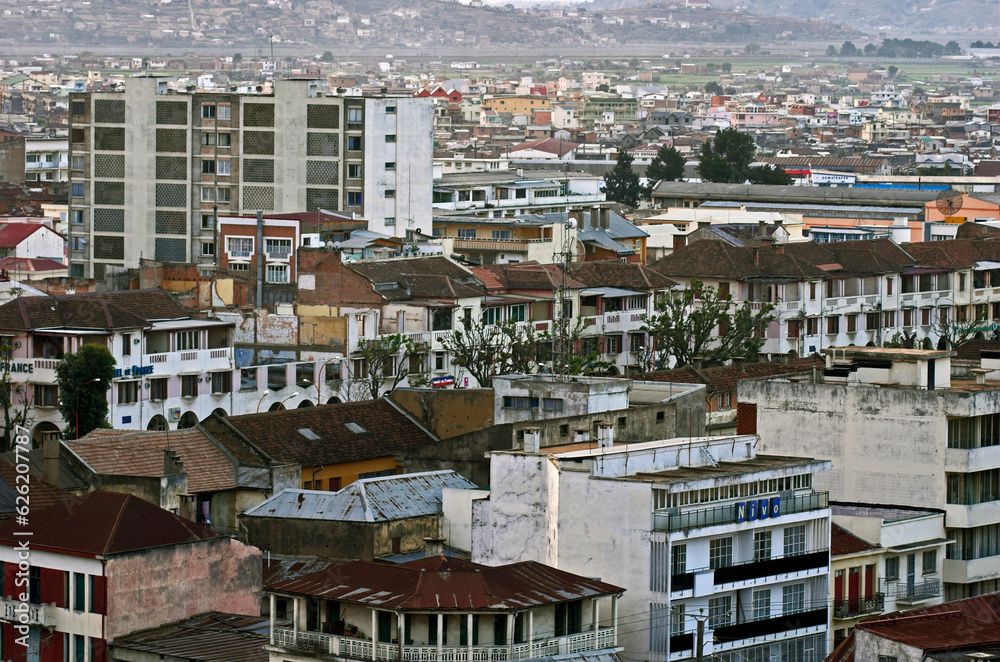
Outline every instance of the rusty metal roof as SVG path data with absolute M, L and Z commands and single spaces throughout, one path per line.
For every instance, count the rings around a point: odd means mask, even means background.
M 341 520 L 367 522 L 388 521 L 418 516 L 440 514 L 442 509 L 442 492 L 444 488 L 475 489 L 475 484 L 451 470 L 426 472 L 361 479 L 335 492 L 294 489 L 286 489 L 245 512 L 244 517 L 280 517 L 302 519 Z
M 877 636 L 921 649 L 926 653 L 954 649 L 969 649 L 985 646 L 1000 646 L 1000 591 L 965 599 L 902 612 L 888 613 L 858 624 L 856 628 Z
M 215 612 L 208 612 L 177 622 L 151 629 L 132 633 L 116 639 L 111 651 L 120 650 L 141 651 L 159 655 L 202 662 L 268 662 L 268 653 L 262 648 L 268 643 L 270 623 L 267 617 L 238 615 Z
M 511 611 L 622 593 L 624 589 L 600 581 L 579 576 L 532 561 L 492 567 L 447 557 L 436 556 L 396 565 L 357 561 L 335 566 L 323 571 L 268 585 L 267 590 L 278 593 L 311 596 L 351 603 L 387 610 L 433 612 L 458 611 Z

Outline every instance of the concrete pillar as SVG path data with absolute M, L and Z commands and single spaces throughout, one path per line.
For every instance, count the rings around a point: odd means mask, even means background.
M 512 612 L 507 615 L 507 660 L 513 660 L 513 649 L 515 637 L 515 614 Z
M 272 592 L 269 597 L 269 601 L 270 607 L 269 611 L 270 619 L 270 643 L 273 647 L 275 643 L 276 607 L 276 596 Z
M 529 647 L 528 658 L 534 658 L 533 651 L 534 644 L 533 629 L 533 611 L 528 611 L 528 636 L 527 636 Z
M 592 620 L 593 634 L 594 648 L 595 650 L 599 649 L 598 641 L 599 639 L 599 603 L 597 598 L 592 598 Z
M 372 660 L 378 660 L 377 652 L 378 636 L 378 625 L 377 618 L 378 612 L 374 608 L 372 611 L 372 632 L 371 636 L 372 644 Z
M 472 650 L 474 637 L 473 634 L 473 614 L 470 613 L 466 614 L 467 646 L 467 662 L 472 662 L 473 658 Z
M 397 611 L 397 630 L 398 652 L 398 662 L 402 662 L 403 658 L 403 652 L 405 633 L 405 618 L 403 614 Z
M 293 625 L 293 647 L 297 646 L 297 642 L 299 625 L 299 599 L 294 597 L 293 602 L 293 617 L 292 621 Z
M 613 632 L 612 639 L 612 644 L 617 647 L 618 622 L 619 596 L 617 595 L 612 597 L 612 628 Z
M 437 614 L 437 645 L 438 661 L 441 662 L 443 658 L 444 623 L 445 617 L 441 614 Z

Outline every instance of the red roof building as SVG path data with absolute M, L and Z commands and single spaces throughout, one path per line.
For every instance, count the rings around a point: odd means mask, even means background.
M 29 513 L 27 523 L 13 519 L 0 522 L 0 560 L 3 572 L 0 618 L 5 659 L 16 661 L 35 659 L 43 662 L 67 660 L 105 661 L 107 643 L 120 635 L 214 610 L 251 615 L 259 612 L 261 551 L 161 509 L 132 495 L 95 492 Z M 28 586 L 17 583 L 26 560 Z M 26 636 L 27 648 L 14 644 L 16 638 Z M 28 650 L 39 650 L 38 657 L 30 657 Z
M 431 556 L 397 565 L 356 561 L 269 585 L 271 622 L 271 652 L 282 654 L 322 653 L 356 660 L 393 659 L 455 659 L 514 660 L 599 651 L 613 652 L 617 645 L 618 599 L 625 589 L 530 561 L 493 567 L 442 556 Z M 276 619 L 283 615 L 292 619 L 292 628 L 281 627 Z

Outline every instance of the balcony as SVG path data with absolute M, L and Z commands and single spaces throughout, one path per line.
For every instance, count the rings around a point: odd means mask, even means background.
M 15 372 L 14 367 L 23 364 L 30 364 L 32 368 L 30 381 L 34 383 L 47 383 L 56 384 L 56 378 L 55 368 L 60 363 L 60 359 L 42 358 L 30 359 L 20 362 L 15 358 L 11 365 L 11 373 Z M 16 377 L 12 373 L 12 379 Z
M 957 448 L 945 448 L 945 471 L 957 473 L 969 473 L 993 469 L 1000 466 L 1000 445 L 967 449 Z
M 37 627 L 52 628 L 55 623 L 54 605 L 24 603 L 7 598 L 0 598 L 0 619 L 7 622 Z
M 883 579 L 883 590 L 886 596 L 895 599 L 897 605 L 908 605 L 933 599 L 941 595 L 941 581 L 934 579 L 917 583 L 899 582 L 886 583 Z
M 741 502 L 728 505 L 677 512 L 661 511 L 653 512 L 653 530 L 670 532 L 719 525 L 737 523 L 745 520 L 745 510 L 740 510 Z M 792 514 L 828 508 L 828 492 L 812 492 L 805 494 L 780 498 L 780 502 L 778 514 L 772 514 L 771 517 L 779 517 Z
M 609 313 L 604 314 L 604 328 L 605 332 L 634 332 L 640 330 L 646 319 L 646 314 L 644 310 L 639 309 Z
M 718 643 L 723 643 L 777 634 L 788 631 L 812 627 L 825 627 L 827 623 L 827 609 L 824 608 L 766 619 L 741 623 L 714 628 L 714 640 Z
M 374 643 L 370 640 L 324 633 L 299 631 L 296 635 L 290 628 L 274 628 L 274 646 L 286 650 L 316 652 L 352 659 L 376 662 L 437 662 L 442 659 L 451 662 L 498 662 L 577 653 L 616 647 L 614 628 L 600 628 L 596 634 L 592 631 L 554 638 L 538 639 L 530 644 L 526 643 L 515 644 L 511 647 L 475 645 L 471 646 L 400 646 L 396 643 Z
M 524 239 L 516 239 L 456 238 L 454 241 L 454 250 L 463 250 L 487 252 L 526 252 L 528 249 L 528 240 Z
M 850 598 L 833 602 L 833 617 L 840 619 L 852 618 L 864 615 L 879 613 L 884 610 L 884 605 L 885 595 L 882 593 L 877 593 L 861 598 Z
M 232 348 L 228 347 L 221 348 L 193 350 L 147 354 L 142 357 L 143 372 L 139 374 L 159 375 L 175 374 L 180 371 L 188 371 L 196 369 L 200 371 L 218 370 L 231 367 Z M 128 369 L 130 365 L 129 357 L 123 357 L 118 366 Z M 135 376 L 133 365 L 131 373 Z
M 715 569 L 713 584 L 718 585 L 749 581 L 765 577 L 795 572 L 800 572 L 828 567 L 829 561 L 829 550 L 823 550 L 756 561 L 750 561 Z

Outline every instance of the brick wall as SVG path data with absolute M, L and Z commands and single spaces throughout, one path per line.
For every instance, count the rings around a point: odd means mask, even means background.
M 737 403 L 737 434 L 757 434 L 757 404 Z
M 301 276 L 312 275 L 314 283 L 311 289 L 304 288 L 301 277 L 299 285 L 299 301 L 304 304 L 321 304 L 337 306 L 360 306 L 381 308 L 383 300 L 374 290 L 370 282 L 345 266 L 341 261 L 338 253 L 321 249 L 302 248 L 298 252 L 298 271 Z

